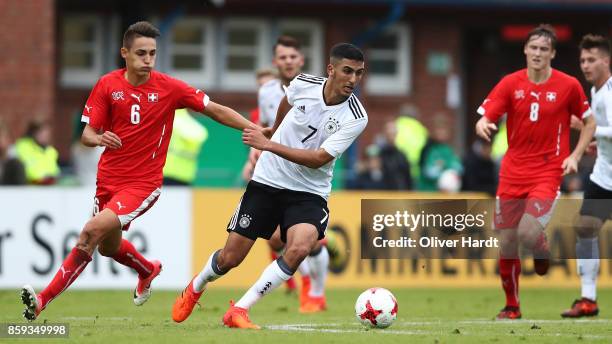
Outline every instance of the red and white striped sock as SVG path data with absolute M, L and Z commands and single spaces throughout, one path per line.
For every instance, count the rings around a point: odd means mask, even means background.
M 519 307 L 520 304 L 519 299 L 519 277 L 521 270 L 521 264 L 519 259 L 508 259 L 500 258 L 499 263 L 499 267 L 500 275 L 502 282 L 502 286 L 504 290 L 506 297 L 506 306 Z
M 128 240 L 122 239 L 119 250 L 112 258 L 121 264 L 132 268 L 138 272 L 140 278 L 145 278 L 149 276 L 153 270 L 153 266 L 152 263 L 142 256 Z
M 41 309 L 43 309 L 55 298 L 72 284 L 92 259 L 88 253 L 75 247 L 71 251 L 65 259 L 57 273 L 49 284 L 38 296 Z

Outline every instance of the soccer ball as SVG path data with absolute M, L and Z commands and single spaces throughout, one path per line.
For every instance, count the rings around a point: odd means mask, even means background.
M 366 327 L 387 328 L 394 322 L 397 316 L 398 308 L 398 304 L 396 299 L 392 293 L 386 289 L 382 288 L 370 288 L 362 293 L 358 298 L 355 305 L 356 318 Z

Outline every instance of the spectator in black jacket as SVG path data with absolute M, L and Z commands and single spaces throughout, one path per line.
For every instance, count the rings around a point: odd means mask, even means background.
M 410 169 L 410 165 L 406 157 L 397 147 L 395 143 L 395 139 L 397 135 L 397 128 L 394 120 L 390 120 L 385 123 L 384 127 L 383 138 L 380 144 L 380 150 L 379 155 L 381 160 L 384 184 L 384 189 L 389 190 L 412 190 L 412 181 Z
M 464 171 L 462 183 L 462 191 L 470 191 L 485 192 L 491 195 L 495 195 L 497 180 L 497 176 L 495 164 L 491 156 L 491 144 L 482 140 L 478 139 L 472 144 L 470 151 L 465 156 L 463 161 Z

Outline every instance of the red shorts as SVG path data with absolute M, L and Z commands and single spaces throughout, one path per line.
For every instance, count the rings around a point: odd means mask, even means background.
M 109 209 L 117 215 L 120 221 L 122 230 L 128 230 L 131 221 L 143 214 L 155 204 L 161 192 L 160 187 L 142 187 L 126 186 L 122 187 L 104 186 L 99 185 L 96 190 L 96 194 L 94 200 L 94 209 L 93 213 L 94 217 L 100 211 L 104 209 Z
M 529 214 L 535 217 L 544 228 L 550 220 L 553 212 L 556 201 L 560 194 L 559 188 L 561 180 L 549 180 L 536 182 L 527 184 L 523 183 L 519 184 L 507 182 L 503 180 L 500 180 L 496 196 L 495 223 L 495 228 L 500 229 L 504 229 L 517 228 L 523 214 Z

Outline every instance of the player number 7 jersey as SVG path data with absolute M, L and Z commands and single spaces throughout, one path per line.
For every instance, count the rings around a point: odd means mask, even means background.
M 313 193 L 327 199 L 331 190 L 331 182 L 335 161 L 352 143 L 366 127 L 368 120 L 367 114 L 357 97 L 353 94 L 342 103 L 330 106 L 326 104 L 323 98 L 323 88 L 327 79 L 300 73 L 290 84 L 286 91 L 287 100 L 292 107 L 286 115 L 272 138 L 276 142 L 292 148 L 314 150 L 322 148 L 334 158 L 331 162 L 317 169 L 309 168 L 289 161 L 267 151 L 262 153 L 254 171 L 253 180 L 276 188 Z

